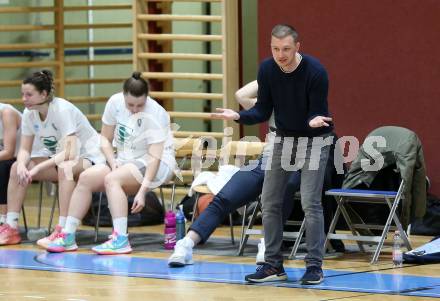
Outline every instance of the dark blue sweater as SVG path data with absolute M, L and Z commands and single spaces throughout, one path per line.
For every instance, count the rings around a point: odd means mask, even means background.
M 275 114 L 275 122 L 277 129 L 291 136 L 301 137 L 299 136 L 311 137 L 331 132 L 333 128 L 331 123 L 330 127 L 312 128 L 308 125 L 310 120 L 317 116 L 329 116 L 327 99 L 328 93 L 328 81 L 327 72 L 317 59 L 307 55 L 302 55 L 302 59 L 297 69 L 290 73 L 284 73 L 272 58 L 265 59 L 260 66 L 258 76 L 258 98 L 257 102 L 253 108 L 247 111 L 239 111 L 240 117 L 238 122 L 249 125 L 267 121 L 270 117 L 273 110 Z

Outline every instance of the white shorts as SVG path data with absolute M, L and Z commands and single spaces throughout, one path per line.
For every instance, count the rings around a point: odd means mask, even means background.
M 104 156 L 101 152 L 97 153 L 88 153 L 80 156 L 81 159 L 86 159 L 92 163 L 94 165 L 101 164 L 105 164 L 106 160 Z M 47 149 L 43 147 L 35 146 L 35 144 L 31 152 L 31 158 L 50 158 L 54 156 L 54 154 Z
M 31 152 L 31 158 L 49 158 L 53 155 L 50 151 L 45 148 L 41 147 L 41 148 L 36 147 L 38 148 L 33 148 Z
M 88 153 L 80 156 L 80 158 L 89 160 L 93 165 L 101 164 L 105 164 L 106 162 L 105 156 L 100 152 L 98 153 Z
M 150 188 L 155 188 L 171 180 L 174 175 L 174 171 L 177 166 L 170 166 L 163 161 L 161 161 L 155 177 L 150 185 Z M 118 160 L 121 165 L 130 164 L 134 164 L 140 173 L 133 176 L 141 183 L 142 183 L 143 178 L 148 167 L 148 164 L 144 160 L 140 159 L 135 159 L 131 160 L 122 161 Z

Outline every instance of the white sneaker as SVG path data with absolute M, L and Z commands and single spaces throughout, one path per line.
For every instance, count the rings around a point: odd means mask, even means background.
M 260 241 L 260 243 L 258 243 L 258 252 L 256 256 L 256 263 L 257 265 L 261 265 L 265 263 L 265 245 L 264 238 L 261 238 Z
M 171 267 L 182 267 L 186 265 L 190 265 L 193 264 L 192 255 L 193 247 L 194 243 L 192 243 L 192 240 L 188 238 L 183 238 L 176 243 L 173 254 L 169 257 L 168 261 L 168 265 Z
M 57 225 L 54 230 L 49 236 L 42 238 L 37 241 L 37 245 L 41 247 L 42 248 L 47 250 L 48 246 L 57 238 L 57 235 L 61 233 L 63 228 L 59 225 Z

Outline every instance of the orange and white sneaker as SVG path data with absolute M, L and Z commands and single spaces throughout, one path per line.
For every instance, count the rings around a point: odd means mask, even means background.
M 8 245 L 19 244 L 21 241 L 21 237 L 18 229 L 13 228 L 8 224 L 4 223 L 6 224 L 1 225 L 0 228 L 0 245 Z
M 50 244 L 56 239 L 58 234 L 60 234 L 62 231 L 62 227 L 59 225 L 57 225 L 54 230 L 49 236 L 42 238 L 37 241 L 37 245 L 45 249 L 47 249 Z

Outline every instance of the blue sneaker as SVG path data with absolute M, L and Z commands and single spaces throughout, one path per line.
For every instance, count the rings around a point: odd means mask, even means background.
M 319 284 L 323 281 L 324 277 L 323 272 L 321 267 L 315 266 L 310 266 L 306 268 L 306 271 L 300 280 L 301 284 L 306 285 L 314 285 Z
M 50 252 L 55 253 L 59 253 L 69 251 L 76 251 L 78 248 L 75 238 L 75 233 L 67 233 L 61 232 L 56 234 L 54 239 L 47 247 L 47 251 Z
M 258 266 L 255 273 L 245 276 L 245 280 L 251 282 L 255 282 L 259 283 L 273 281 L 283 281 L 287 280 L 287 275 L 285 272 L 283 267 L 277 268 L 267 263 L 263 263 L 263 264 Z
M 128 254 L 132 252 L 132 248 L 131 247 L 128 239 L 128 235 L 120 235 L 116 232 L 113 232 L 109 237 L 110 239 L 104 243 L 93 248 L 91 249 L 96 253 L 102 255 Z

